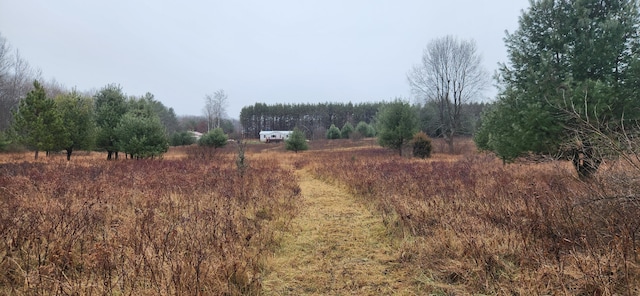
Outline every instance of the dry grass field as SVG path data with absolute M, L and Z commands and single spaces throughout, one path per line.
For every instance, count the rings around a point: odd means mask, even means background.
M 191 147 L 171 150 L 163 159 L 106 161 L 103 153 L 79 153 L 69 163 L 57 155 L 33 161 L 33 154 L 0 154 L 0 295 L 421 295 L 640 295 L 640 173 L 623 163 L 608 162 L 590 182 L 579 180 L 568 162 L 523 163 L 504 165 L 494 157 L 476 152 L 470 140 L 461 140 L 456 156 L 440 153 L 446 147 L 436 140 L 434 157 L 424 160 L 406 158 L 377 146 L 373 140 L 310 141 L 310 150 L 296 154 L 285 151 L 282 144 L 249 144 L 246 151 L 248 168 L 238 170 L 234 145 L 210 153 Z
M 0 169 L 0 295 L 229 295 L 258 294 L 260 287 L 259 274 L 263 264 L 261 260 L 276 247 L 276 230 L 285 226 L 295 213 L 299 189 L 292 171 L 281 167 L 277 162 L 262 162 L 257 155 L 243 175 L 236 167 L 233 151 L 228 149 L 206 154 L 173 151 L 162 160 L 128 160 L 106 161 L 104 154 L 91 154 L 75 157 L 69 162 L 55 156 L 34 162 L 31 155 L 2 155 Z
M 639 237 L 640 233 L 640 176 L 637 171 L 621 163 L 608 163 L 593 180 L 586 182 L 579 179 L 568 162 L 553 162 L 504 165 L 493 156 L 480 154 L 471 149 L 455 156 L 438 154 L 427 160 L 400 158 L 392 152 L 372 147 L 335 151 L 320 151 L 309 156 L 308 167 L 321 179 L 338 186 L 345 186 L 364 203 L 372 205 L 383 218 L 387 227 L 402 243 L 402 252 L 398 259 L 416 270 L 413 281 L 426 286 L 429 293 L 439 295 L 640 295 Z

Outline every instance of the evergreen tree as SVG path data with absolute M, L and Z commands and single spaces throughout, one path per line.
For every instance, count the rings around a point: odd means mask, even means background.
M 347 140 L 354 131 L 354 128 L 352 124 L 350 122 L 346 122 L 343 126 L 341 130 L 341 137 Z
M 111 160 L 114 153 L 115 153 L 116 160 L 118 150 L 117 143 L 119 140 L 116 130 L 122 118 L 127 111 L 127 105 L 126 98 L 122 91 L 121 87 L 113 84 L 110 84 L 101 89 L 95 96 L 95 102 L 96 122 L 98 129 L 96 140 L 96 146 L 107 151 L 107 159 Z
M 187 131 L 183 131 L 185 132 L 176 132 L 171 135 L 170 140 L 170 145 L 173 146 L 187 146 L 196 143 L 196 139 L 193 135 L 193 134 Z
M 122 151 L 136 159 L 145 158 L 151 158 L 159 156 L 167 152 L 169 146 L 166 136 L 164 126 L 157 116 L 145 116 L 137 115 L 133 112 L 128 112 L 122 117 L 120 122 L 115 131 L 118 136 L 117 146 L 119 151 Z
M 70 160 L 73 151 L 81 149 L 85 150 L 89 150 L 93 147 L 95 139 L 95 128 L 93 107 L 93 99 L 84 97 L 74 89 L 71 93 L 60 95 L 54 99 L 58 110 L 61 115 L 64 126 L 67 132 L 68 139 L 63 146 L 67 153 L 67 160 Z
M 11 141 L 4 132 L 0 131 L 0 152 L 5 151 L 9 150 L 8 149 L 7 147 L 11 144 Z
M 285 148 L 292 151 L 296 152 L 301 151 L 308 150 L 308 145 L 306 141 L 306 138 L 304 134 L 301 130 L 296 127 L 285 142 Z
M 326 133 L 326 138 L 329 139 L 340 139 L 341 137 L 341 132 L 339 128 L 338 128 L 333 124 L 332 124 Z
M 398 99 L 393 102 L 381 108 L 376 118 L 378 129 L 378 141 L 381 146 L 396 150 L 397 150 L 400 156 L 402 156 L 402 150 L 409 142 L 417 131 L 417 111 L 407 102 Z
M 35 159 L 38 159 L 38 155 L 39 151 L 51 151 L 68 145 L 68 134 L 64 127 L 61 116 L 57 109 L 53 100 L 46 98 L 45 88 L 37 81 L 33 81 L 34 89 L 28 93 L 25 99 L 21 101 L 17 111 L 13 113 L 14 121 L 13 130 L 18 142 L 35 151 Z
M 369 124 L 363 121 L 360 121 L 357 125 L 355 129 L 356 133 L 357 132 L 364 137 L 374 137 L 375 135 L 375 131 L 373 127 Z
M 202 136 L 197 143 L 201 146 L 212 147 L 215 149 L 223 147 L 228 143 L 228 138 L 225 134 L 222 128 L 215 128 L 210 131 Z
M 510 161 L 529 152 L 539 154 L 565 157 L 572 160 L 580 176 L 587 177 L 596 171 L 602 158 L 611 151 L 609 147 L 620 145 L 609 141 L 633 125 L 622 121 L 638 119 L 640 104 L 637 94 L 638 68 L 638 29 L 640 18 L 637 1 L 627 0 L 608 0 L 560 1 L 540 0 L 531 2 L 530 8 L 521 15 L 518 30 L 505 38 L 510 63 L 501 65 L 497 81 L 501 87 L 497 102 L 492 111 L 486 113 L 476 139 L 479 147 L 493 151 L 505 161 Z

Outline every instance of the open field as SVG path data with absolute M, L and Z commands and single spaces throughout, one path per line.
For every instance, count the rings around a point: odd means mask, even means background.
M 160 160 L 130 160 L 106 161 L 103 153 L 79 153 L 68 162 L 58 155 L 33 161 L 33 154 L 0 154 L 0 295 L 174 295 L 322 295 L 327 294 L 470 295 L 636 295 L 640 293 L 640 197 L 640 174 L 622 163 L 607 163 L 589 183 L 578 179 L 569 163 L 553 162 L 504 165 L 493 156 L 477 153 L 469 141 L 464 139 L 456 156 L 439 153 L 444 146 L 434 142 L 435 156 L 426 160 L 405 158 L 377 146 L 373 140 L 311 141 L 309 152 L 285 152 L 282 144 L 250 144 L 246 151 L 248 167 L 244 172 L 236 167 L 234 145 L 209 153 L 192 147 L 173 149 Z
M 67 162 L 58 157 L 44 158 L 36 162 L 26 161 L 18 155 L 3 155 L 0 171 L 0 295 L 235 295 L 260 293 L 259 271 L 263 268 L 261 259 L 276 246 L 275 229 L 285 227 L 289 217 L 295 214 L 299 189 L 292 171 L 281 168 L 277 163 L 252 162 L 250 170 L 241 175 L 235 165 L 234 155 L 220 151 L 204 158 L 180 157 L 170 154 L 164 160 L 132 160 L 106 161 L 103 154 L 90 154 Z
M 556 162 L 504 165 L 494 157 L 470 151 L 456 157 L 436 154 L 432 159 L 420 160 L 396 157 L 393 152 L 371 147 L 361 149 L 319 152 L 309 156 L 308 166 L 319 178 L 348 189 L 380 214 L 388 228 L 403 244 L 400 260 L 416 268 L 415 280 L 430 287 L 430 293 L 447 295 L 482 294 L 512 295 L 636 295 L 640 293 L 639 241 L 640 225 L 640 182 L 636 171 L 619 164 L 602 168 L 597 177 L 587 183 L 580 180 L 568 162 Z

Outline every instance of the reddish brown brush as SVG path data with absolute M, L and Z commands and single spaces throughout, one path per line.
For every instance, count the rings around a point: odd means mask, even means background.
M 423 274 L 429 274 L 435 292 L 471 294 L 475 293 L 525 295 L 558 294 L 577 295 L 635 295 L 640 293 L 640 199 L 639 195 L 640 183 L 634 171 L 627 168 L 603 169 L 597 178 L 586 182 L 578 178 L 568 162 L 550 162 L 541 164 L 505 165 L 492 156 L 470 152 L 454 160 L 449 156 L 437 156 L 427 161 L 397 157 L 392 152 L 377 148 L 364 148 L 360 150 L 316 153 L 313 171 L 323 179 L 346 185 L 355 193 L 375 206 L 385 218 L 387 226 L 405 241 L 401 260 L 416 267 Z
M 54 159 L 37 162 L 10 162 L 0 164 L 0 295 L 235 295 L 260 293 L 261 258 L 275 245 L 275 231 L 295 213 L 294 202 L 298 189 L 292 172 L 275 165 L 257 161 L 241 176 L 236 169 L 233 155 L 221 153 L 212 161 L 183 157 L 160 160 L 105 161 L 96 159 L 61 162 Z

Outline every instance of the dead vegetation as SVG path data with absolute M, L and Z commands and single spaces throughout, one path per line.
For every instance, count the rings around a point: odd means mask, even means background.
M 68 163 L 58 156 L 32 161 L 30 155 L 0 154 L 0 295 L 85 295 L 89 294 L 132 295 L 259 295 L 330 294 L 343 290 L 344 294 L 533 295 L 636 295 L 640 293 L 640 179 L 634 167 L 621 162 L 605 162 L 596 176 L 588 182 L 577 177 L 570 163 L 551 161 L 505 165 L 493 156 L 477 153 L 471 143 L 455 155 L 440 154 L 442 145 L 434 141 L 435 155 L 425 160 L 404 158 L 376 146 L 374 140 L 310 141 L 310 150 L 294 156 L 279 145 L 249 144 L 246 148 L 247 169 L 240 174 L 232 147 L 212 151 L 173 150 L 161 160 L 125 160 L 106 162 L 102 154 L 85 153 Z M 367 234 L 350 224 L 355 220 L 371 229 Z
M 135 160 L 108 162 L 95 157 L 66 162 L 54 158 L 37 162 L 3 162 L 0 168 L 0 294 L 11 295 L 234 295 L 259 294 L 260 288 L 259 272 L 264 268 L 262 258 L 277 245 L 275 230 L 284 226 L 295 212 L 298 188 L 292 172 L 272 163 L 268 164 L 255 160 L 242 176 L 238 172 L 232 154 L 221 152 L 210 158 L 176 157 L 163 160 Z
M 431 287 L 431 293 L 451 294 L 546 295 L 556 294 L 577 295 L 635 295 L 640 293 L 639 239 L 640 229 L 640 199 L 637 195 L 640 184 L 635 172 L 622 164 L 603 169 L 596 179 L 586 182 L 576 177 L 570 163 L 560 162 L 503 166 L 494 156 L 470 152 L 459 156 L 454 160 L 449 156 L 442 158 L 438 155 L 426 161 L 395 157 L 393 153 L 375 148 L 364 148 L 359 150 L 335 152 L 321 152 L 313 156 L 313 171 L 321 178 L 348 188 L 365 202 L 375 206 L 387 225 L 403 243 L 402 261 L 420 271 L 415 277 Z

